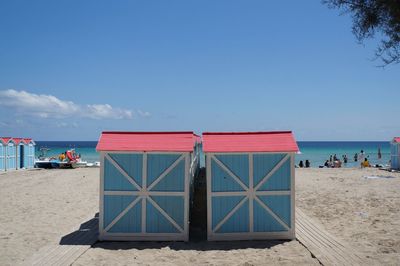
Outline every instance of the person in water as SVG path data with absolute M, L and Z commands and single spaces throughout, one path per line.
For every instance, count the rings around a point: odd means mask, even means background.
M 309 168 L 310 166 L 310 161 L 307 159 L 305 162 L 305 168 Z
M 348 161 L 347 155 L 343 155 L 343 162 L 345 163 L 349 162 Z
M 355 153 L 354 157 L 354 161 L 357 162 L 358 160 L 358 153 Z
M 301 168 L 305 167 L 304 166 L 302 159 L 299 163 L 299 167 Z
M 371 167 L 371 166 L 367 158 L 365 158 L 363 162 L 362 161 L 361 166 L 362 168 L 367 167 Z
M 378 159 L 381 159 L 382 157 L 381 150 L 379 146 L 378 151 Z

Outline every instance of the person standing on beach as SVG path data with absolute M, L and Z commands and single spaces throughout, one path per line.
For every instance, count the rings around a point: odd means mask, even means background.
M 378 159 L 380 160 L 382 157 L 381 150 L 379 146 L 378 148 Z
M 365 154 L 363 150 L 362 149 L 359 155 L 359 159 L 358 157 L 359 161 L 363 162 L 365 158 Z
M 307 159 L 305 162 L 305 168 L 309 168 L 310 166 L 310 161 Z
M 301 168 L 305 167 L 304 166 L 302 159 L 299 163 L 299 167 Z

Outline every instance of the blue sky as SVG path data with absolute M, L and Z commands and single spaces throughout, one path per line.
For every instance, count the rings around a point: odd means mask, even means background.
M 375 40 L 359 45 L 351 32 L 351 18 L 347 15 L 340 16 L 339 11 L 329 9 L 319 1 L 228 1 L 183 1 L 1 1 L 0 6 L 0 135 L 32 137 L 38 140 L 96 140 L 102 130 L 168 130 L 231 131 L 293 130 L 298 140 L 387 140 L 400 133 L 399 112 L 400 64 L 378 69 L 379 61 L 372 61 L 376 44 Z

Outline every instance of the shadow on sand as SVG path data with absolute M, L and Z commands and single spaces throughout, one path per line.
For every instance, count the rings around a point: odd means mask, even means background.
M 85 222 L 80 225 L 79 229 L 64 236 L 60 239 L 59 244 L 60 245 L 92 245 L 97 241 L 98 237 L 98 221 L 99 213 L 96 213 L 94 217 L 91 219 Z

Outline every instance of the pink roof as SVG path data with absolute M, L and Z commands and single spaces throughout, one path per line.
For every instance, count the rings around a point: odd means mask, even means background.
M 400 137 L 394 137 L 393 142 L 400 143 Z
M 4 144 L 8 144 L 8 142 L 13 138 L 9 137 L 0 137 L 0 142 L 1 140 Z
M 194 145 L 196 141 L 196 135 L 192 132 L 102 132 L 100 139 L 95 150 L 102 151 L 155 151 L 188 152 L 193 151 Z
M 12 138 L 15 142 L 17 145 L 21 143 L 21 142 L 25 143 L 24 139 L 22 138 Z
M 297 144 L 291 131 L 277 131 L 275 132 L 209 132 L 203 133 L 203 151 L 206 152 L 295 152 L 299 151 Z

